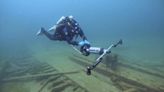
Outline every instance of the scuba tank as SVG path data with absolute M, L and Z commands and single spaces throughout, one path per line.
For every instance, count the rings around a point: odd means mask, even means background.
M 65 18 L 63 15 L 56 23 L 56 24 L 52 26 L 52 27 L 48 29 L 48 31 L 52 31 L 52 30 L 56 29 L 56 25 L 60 24 L 61 23 L 62 23 Z
M 56 23 L 57 26 L 59 24 L 64 21 L 62 20 L 65 20 L 65 17 L 63 15 Z

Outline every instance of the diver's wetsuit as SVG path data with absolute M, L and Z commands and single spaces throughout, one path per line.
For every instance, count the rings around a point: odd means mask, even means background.
M 41 28 L 42 33 L 46 35 L 50 40 L 53 40 L 66 41 L 70 44 L 74 45 L 78 45 L 78 42 L 77 41 L 73 41 L 73 39 L 74 37 L 79 35 L 83 40 L 86 40 L 86 38 L 83 32 L 80 27 L 77 27 L 76 30 L 73 24 L 72 26 L 67 24 L 68 23 L 61 23 L 59 24 L 58 24 L 55 30 L 55 33 L 53 34 L 48 33 L 44 28 Z

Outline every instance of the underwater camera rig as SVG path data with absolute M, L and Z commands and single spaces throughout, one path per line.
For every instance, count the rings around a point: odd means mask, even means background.
M 94 54 L 99 54 L 100 55 L 96 60 L 96 62 L 92 65 L 87 67 L 86 72 L 87 75 L 91 75 L 91 69 L 92 71 L 95 67 L 96 68 L 97 65 L 101 62 L 102 62 L 103 57 L 107 54 L 110 54 L 111 53 L 111 49 L 114 47 L 117 47 L 118 45 L 122 45 L 123 42 L 121 38 L 116 44 L 112 44 L 106 49 L 98 47 L 90 47 L 90 45 L 86 44 L 85 43 L 82 47 L 81 45 L 80 51 L 76 48 L 73 46 L 74 49 L 80 53 L 86 56 L 90 55 L 91 53 Z

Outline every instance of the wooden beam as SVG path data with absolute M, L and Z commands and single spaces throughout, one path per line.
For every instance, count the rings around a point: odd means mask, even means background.
M 41 77 L 45 77 L 57 75 L 66 74 L 71 74 L 78 73 L 81 71 L 75 71 L 71 72 L 57 73 L 56 72 L 54 73 L 55 72 L 51 73 L 38 74 L 32 75 L 19 76 L 8 78 L 2 79 L 1 82 L 8 82 L 17 80 L 30 79 L 35 79 Z

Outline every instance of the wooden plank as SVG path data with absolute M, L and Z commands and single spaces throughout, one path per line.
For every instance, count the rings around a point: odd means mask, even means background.
M 164 92 L 164 90 L 160 89 L 156 89 L 148 86 L 140 83 L 134 80 L 129 79 L 123 76 L 117 74 L 113 72 L 103 70 L 103 69 L 97 67 L 97 69 L 96 67 L 94 71 L 107 77 L 114 76 L 116 78 L 117 78 L 118 81 L 122 81 L 129 84 L 137 87 L 143 91 L 146 92 Z M 87 63 L 83 61 L 73 57 L 70 57 L 70 61 L 71 60 L 76 63 L 84 67 L 85 69 L 86 67 L 87 66 L 92 65 L 89 63 Z
M 72 72 L 57 73 L 48 73 L 40 74 L 30 75 L 20 76 L 14 77 L 3 79 L 2 78 L 2 82 L 8 82 L 17 80 L 28 79 L 34 79 L 40 77 L 52 76 L 56 75 L 65 74 L 72 74 L 80 72 L 78 71 L 74 71 Z

